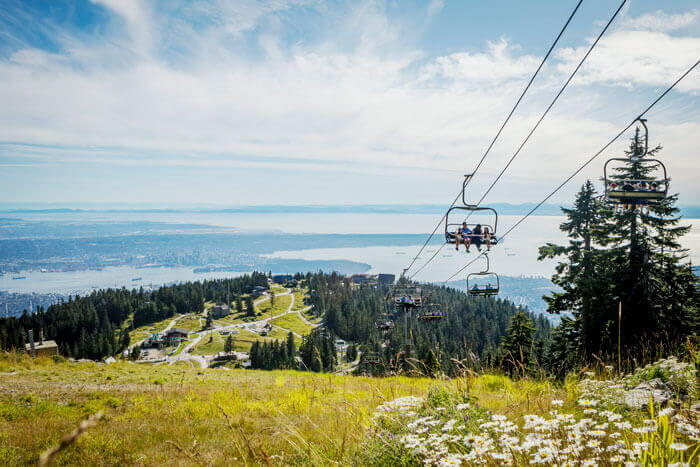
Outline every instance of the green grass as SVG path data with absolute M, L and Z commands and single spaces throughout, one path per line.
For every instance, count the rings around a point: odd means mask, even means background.
M 90 415 L 102 411 L 105 417 L 78 440 L 57 455 L 57 465 L 415 465 L 419 461 L 394 441 L 408 431 L 405 418 L 372 418 L 378 405 L 406 396 L 427 398 L 412 416 L 430 415 L 439 425 L 430 429 L 442 436 L 442 425 L 454 417 L 462 420 L 453 429 L 479 433 L 485 431 L 478 424 L 491 413 L 504 415 L 521 426 L 526 413 L 550 418 L 553 410 L 572 414 L 578 419 L 589 416 L 579 404 L 583 392 L 575 379 L 569 380 L 562 386 L 529 379 L 514 381 L 502 375 L 485 374 L 447 380 L 395 376 L 379 378 L 343 376 L 292 371 L 267 371 L 203 369 L 193 367 L 190 361 L 168 366 L 141 365 L 123 361 L 108 366 L 90 362 L 58 362 L 44 357 L 32 359 L 25 354 L 0 353 L 0 465 L 35 465 L 40 454 L 57 443 Z M 623 442 L 647 441 L 653 446 L 644 453 L 643 465 L 665 465 L 684 456 L 695 466 L 698 458 L 688 459 L 697 446 L 660 422 L 659 433 L 638 434 L 627 431 Z M 607 406 L 603 401 L 596 409 L 610 408 L 637 427 L 656 415 L 647 412 Z M 684 452 L 668 448 L 674 439 L 692 445 Z M 457 406 L 470 397 L 469 419 Z M 688 401 L 679 413 L 688 415 Z M 554 400 L 562 400 L 563 407 L 554 407 Z M 518 465 L 527 465 L 528 459 L 523 457 Z M 604 461 L 600 465 L 620 465 Z
M 259 304 L 255 305 L 257 311 L 261 312 L 262 316 L 257 317 L 258 320 L 267 318 L 278 315 L 287 311 L 291 303 L 291 297 L 292 296 L 288 295 L 275 296 L 275 303 L 273 308 L 270 299 L 264 301 Z
M 309 333 L 313 328 L 302 320 L 297 313 L 290 313 L 281 317 L 271 320 L 270 323 L 272 324 L 294 332 L 301 335 L 305 335 Z
M 287 289 L 281 286 L 276 284 L 272 284 L 270 288 L 270 291 L 274 292 L 275 294 L 286 293 L 287 291 Z
M 313 314 L 314 309 L 310 309 L 301 313 L 308 321 L 314 324 L 319 324 L 322 320 L 322 318 Z
M 301 290 L 296 290 L 293 292 L 294 298 L 294 304 L 292 310 L 297 311 L 302 309 L 307 306 L 304 302 L 304 298 L 308 296 L 306 288 Z
M 351 463 L 354 450 L 366 437 L 371 415 L 377 405 L 404 395 L 424 396 L 435 385 L 453 387 L 454 383 L 423 379 L 346 377 L 290 371 L 268 371 L 199 369 L 186 362 L 170 366 L 141 365 L 123 362 L 112 365 L 98 365 L 94 363 L 54 363 L 52 359 L 39 358 L 34 361 L 23 355 L 0 354 L 0 373 L 15 372 L 11 377 L 0 376 L 0 454 L 3 465 L 33 465 L 43 451 L 56 444 L 90 414 L 103 410 L 105 418 L 84 434 L 79 441 L 58 454 L 57 465 L 267 465 Z
M 201 315 L 194 315 L 192 316 L 188 316 L 177 321 L 174 327 L 184 329 L 190 332 L 194 331 L 198 331 L 202 329 L 202 327 L 204 320 L 200 323 Z
M 218 332 L 214 332 L 207 335 L 203 337 L 201 341 L 194 347 L 193 354 L 204 355 L 210 355 L 219 353 L 224 351 L 225 336 L 221 336 Z M 212 342 L 209 342 L 211 336 L 212 338 Z

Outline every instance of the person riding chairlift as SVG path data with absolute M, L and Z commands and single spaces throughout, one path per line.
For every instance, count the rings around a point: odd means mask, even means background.
M 490 251 L 491 241 L 491 234 L 488 227 L 486 225 L 483 230 L 483 238 L 487 246 L 487 251 Z
M 470 241 L 471 230 L 467 227 L 467 223 L 463 221 L 462 227 L 457 229 L 455 236 L 455 242 L 456 250 L 459 251 L 459 245 L 462 241 L 466 247 L 468 252 Z
M 475 228 L 472 230 L 470 238 L 470 243 L 474 243 L 476 246 L 478 251 L 481 251 L 482 235 L 483 234 L 481 224 L 477 224 Z M 467 244 L 467 254 L 469 251 L 469 244 Z

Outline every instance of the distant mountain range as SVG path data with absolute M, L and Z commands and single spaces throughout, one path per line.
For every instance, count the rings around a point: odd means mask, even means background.
M 257 205 L 222 207 L 140 207 L 131 205 L 119 206 L 90 206 L 75 208 L 32 205 L 16 205 L 0 204 L 0 213 L 12 214 L 25 213 L 65 213 L 88 212 L 119 212 L 164 213 L 192 212 L 199 213 L 244 213 L 248 214 L 297 213 L 328 213 L 405 214 L 442 214 L 448 206 L 435 204 L 407 205 L 379 204 L 373 205 Z M 536 203 L 511 204 L 507 203 L 494 203 L 488 205 L 504 215 L 524 215 L 535 207 Z M 535 211 L 537 215 L 555 216 L 562 215 L 560 204 L 544 204 Z M 700 218 L 700 206 L 680 206 L 682 215 L 687 218 Z

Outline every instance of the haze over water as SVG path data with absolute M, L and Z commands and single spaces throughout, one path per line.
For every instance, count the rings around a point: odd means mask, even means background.
M 110 223 L 145 221 L 170 223 L 174 226 L 188 224 L 206 225 L 226 228 L 236 232 L 259 232 L 263 235 L 273 232 L 335 234 L 401 234 L 426 233 L 433 231 L 441 214 L 296 213 L 270 214 L 187 212 L 87 212 L 63 212 L 3 213 L 3 216 L 35 221 L 51 221 L 76 224 L 101 222 Z M 12 292 L 67 293 L 86 293 L 94 288 L 154 286 L 174 282 L 235 276 L 250 271 L 194 273 L 192 267 L 156 268 L 135 268 L 128 265 L 98 270 L 41 273 L 37 271 L 24 273 L 27 279 L 13 280 L 14 274 L 0 275 L 0 290 Z M 531 216 L 490 252 L 491 270 L 503 275 L 551 276 L 556 261 L 537 261 L 537 248 L 549 242 L 564 244 L 566 237 L 557 227 L 565 218 L 558 216 Z M 355 248 L 344 247 L 315 249 L 311 244 L 308 249 L 286 251 L 276 250 L 272 236 L 268 257 L 313 260 L 343 259 L 370 264 L 372 273 L 381 272 L 399 274 L 410 262 L 420 245 L 390 247 L 374 246 Z M 452 245 L 442 249 L 433 262 L 416 276 L 417 280 L 438 282 L 445 280 L 477 255 L 474 248 L 467 255 L 462 247 L 457 253 Z M 683 238 L 683 246 L 688 249 L 693 265 L 700 262 L 700 219 L 685 219 L 682 223 L 692 225 L 691 232 Z M 416 262 L 410 273 L 414 273 L 441 245 L 444 229 L 441 224 L 434 238 Z M 501 235 L 522 216 L 501 215 L 498 221 L 498 231 Z M 463 279 L 467 273 L 479 271 L 485 267 L 485 261 L 481 259 L 451 280 Z M 469 221 L 492 223 L 492 219 L 474 218 Z M 140 277 L 140 281 L 131 280 Z

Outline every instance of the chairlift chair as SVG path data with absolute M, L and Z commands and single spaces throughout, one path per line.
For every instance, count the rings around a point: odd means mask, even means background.
M 424 311 L 420 315 L 420 320 L 426 321 L 441 320 L 443 315 L 442 310 L 441 304 L 433 303 L 429 303 L 425 305 Z
M 467 203 L 466 196 L 466 186 L 472 175 L 465 175 L 462 191 L 462 205 L 455 205 L 448 210 L 445 216 L 445 239 L 447 244 L 455 244 L 457 239 L 456 231 L 462 227 L 463 221 L 455 221 L 455 217 L 459 217 L 460 219 L 464 219 L 465 215 L 469 216 L 473 213 L 493 213 L 493 220 L 488 222 L 467 223 L 467 227 L 472 230 L 480 223 L 482 231 L 488 228 L 490 236 L 490 242 L 492 246 L 498 244 L 497 233 L 497 229 L 498 215 L 496 210 L 492 208 L 479 206 Z
M 379 364 L 381 360 L 380 359 L 377 353 L 373 352 L 368 352 L 365 357 L 366 364 L 367 363 L 371 365 L 375 365 Z
M 394 303 L 397 307 L 408 308 L 415 308 L 423 306 L 422 288 L 420 286 L 406 285 L 396 285 L 392 287 L 391 296 Z
M 386 332 L 394 329 L 395 325 L 393 321 L 388 316 L 383 314 L 379 319 L 375 321 L 375 326 L 378 330 Z
M 667 197 L 669 184 L 669 180 L 665 166 L 660 160 L 645 158 L 648 151 L 648 129 L 645 119 L 638 118 L 644 129 L 644 150 L 642 154 L 634 154 L 627 158 L 610 158 L 604 165 L 605 198 L 608 203 L 613 204 L 658 205 Z M 626 165 L 631 161 L 646 166 L 645 169 L 654 169 L 658 176 L 635 180 L 629 180 L 613 179 L 609 174 L 609 165 L 620 162 Z M 640 184 L 646 184 L 645 188 L 640 188 Z M 652 190 L 652 184 L 657 185 Z M 635 139 L 639 136 L 637 132 Z
M 467 275 L 467 293 L 471 296 L 491 296 L 499 294 L 500 282 L 499 276 L 495 273 L 489 271 L 490 262 L 489 261 L 488 255 L 484 254 L 487 262 L 486 270 L 475 273 L 471 273 Z M 495 283 L 495 287 L 489 280 L 486 286 L 475 283 L 478 278 L 491 278 Z M 483 283 L 483 280 L 478 281 Z

